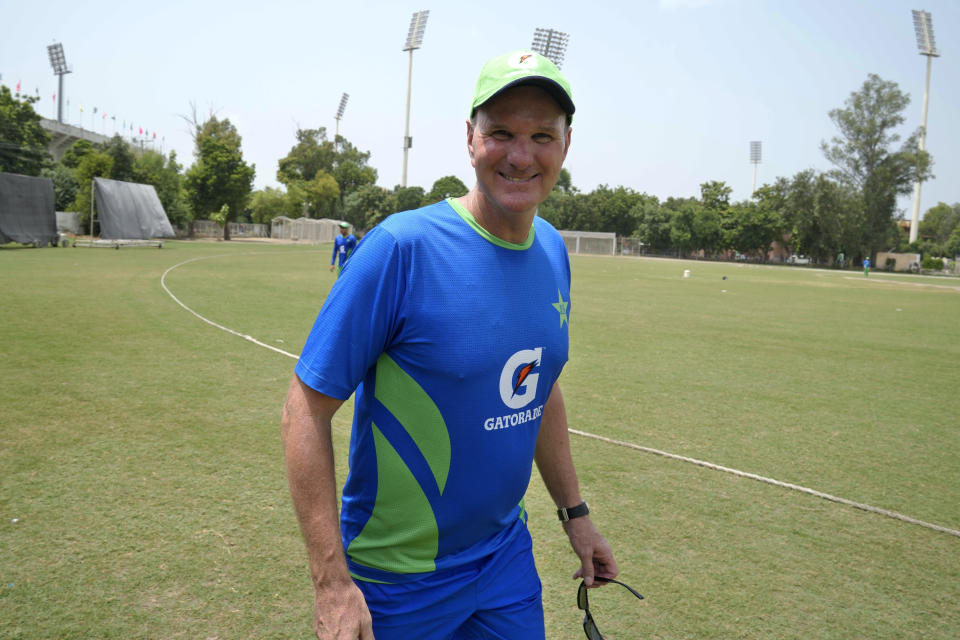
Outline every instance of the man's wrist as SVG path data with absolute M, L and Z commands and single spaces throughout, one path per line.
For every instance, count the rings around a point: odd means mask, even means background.
M 581 502 L 580 504 L 570 507 L 561 507 L 557 512 L 558 517 L 561 522 L 566 522 L 572 519 L 588 515 L 589 513 L 589 509 L 586 502 Z

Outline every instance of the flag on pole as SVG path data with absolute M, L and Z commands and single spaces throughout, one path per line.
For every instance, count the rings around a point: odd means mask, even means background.
M 105 119 L 107 116 L 106 112 L 103 112 L 102 117 L 102 119 Z
M 82 104 L 80 104 L 79 107 L 79 111 L 82 113 L 84 110 Z
M 93 112 L 95 115 L 98 111 L 98 107 L 94 107 L 93 110 Z
M 153 139 L 156 139 L 157 135 L 156 137 L 156 133 L 154 130 L 153 135 Z
M 56 101 L 56 93 L 53 93 L 52 96 L 52 100 L 55 101 Z
M 143 135 L 143 129 L 142 127 L 138 127 L 139 133 L 141 135 Z

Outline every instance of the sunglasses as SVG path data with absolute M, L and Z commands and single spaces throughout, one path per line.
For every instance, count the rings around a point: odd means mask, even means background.
M 597 627 L 589 608 L 588 595 L 588 589 L 582 580 L 578 589 L 577 600 L 578 608 L 584 611 L 585 615 L 583 623 L 584 632 L 589 640 L 604 640 Z M 645 599 L 642 595 L 625 583 L 611 579 L 597 576 L 593 579 L 597 582 L 612 583 L 617 584 L 625 588 L 640 600 Z

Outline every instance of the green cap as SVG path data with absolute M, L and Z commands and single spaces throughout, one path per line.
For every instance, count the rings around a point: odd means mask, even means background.
M 522 85 L 532 85 L 537 86 L 548 92 L 567 114 L 570 118 L 575 110 L 569 83 L 556 66 L 548 58 L 530 50 L 519 50 L 496 57 L 486 62 L 478 78 L 470 114 L 472 119 L 476 109 L 506 89 Z
M 341 228 L 348 229 L 350 228 L 350 224 L 347 222 L 343 221 L 339 223 L 339 225 Z

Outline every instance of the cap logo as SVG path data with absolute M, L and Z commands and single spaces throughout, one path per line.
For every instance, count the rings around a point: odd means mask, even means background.
M 532 53 L 524 53 L 517 58 L 509 62 L 509 66 L 515 68 L 521 68 L 536 67 L 538 63 L 536 56 Z

